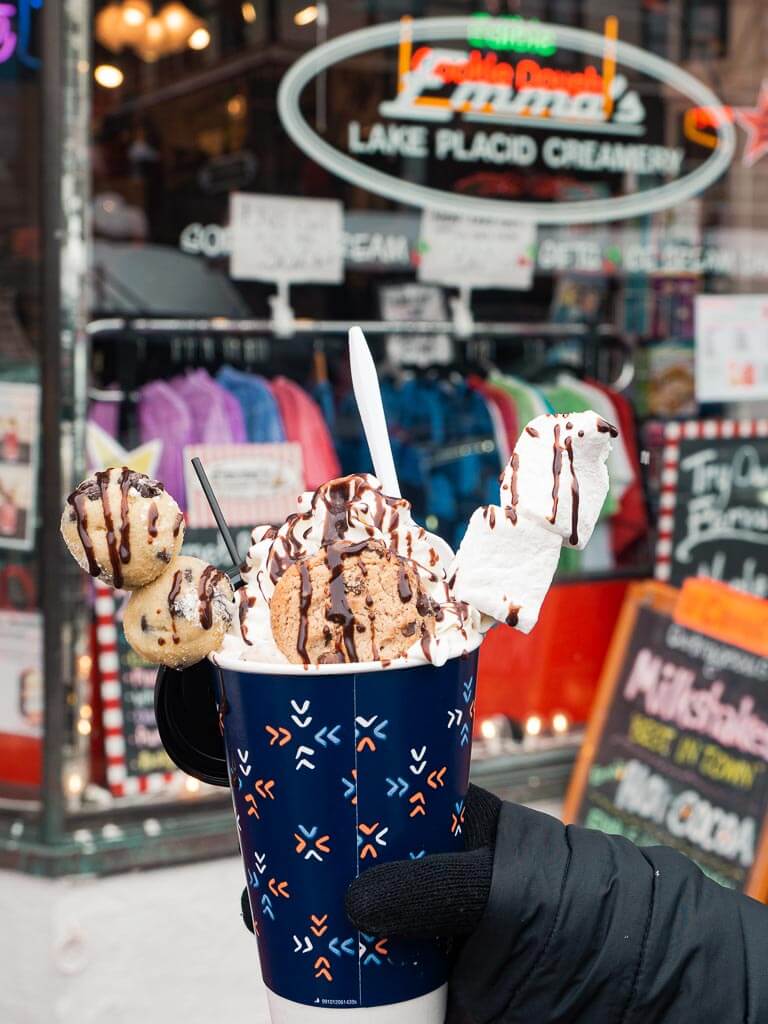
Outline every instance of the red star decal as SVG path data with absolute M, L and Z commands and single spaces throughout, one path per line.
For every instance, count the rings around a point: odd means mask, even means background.
M 768 152 L 768 77 L 762 81 L 757 102 L 757 106 L 752 108 L 734 108 L 733 112 L 735 120 L 747 132 L 747 139 L 742 156 L 742 164 L 747 167 L 751 167 L 763 156 Z

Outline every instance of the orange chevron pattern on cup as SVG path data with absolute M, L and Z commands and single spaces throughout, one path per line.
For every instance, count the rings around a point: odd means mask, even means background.
M 268 724 L 264 729 L 270 737 L 270 746 L 276 745 L 283 747 L 292 740 L 292 733 L 286 728 L 282 726 L 274 727 Z
M 328 926 L 327 924 L 328 914 L 326 913 L 325 915 L 319 916 L 312 914 L 310 917 L 310 929 L 316 937 L 322 937 L 327 930 Z

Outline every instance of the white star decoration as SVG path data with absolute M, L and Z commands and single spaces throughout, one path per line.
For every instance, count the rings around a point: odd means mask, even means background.
M 154 478 L 162 451 L 162 441 L 155 439 L 129 451 L 122 446 L 110 435 L 95 423 L 88 423 L 86 433 L 86 448 L 90 470 L 96 470 L 112 467 L 126 467 Z

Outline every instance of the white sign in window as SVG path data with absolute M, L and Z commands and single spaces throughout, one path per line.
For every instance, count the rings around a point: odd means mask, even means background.
M 230 274 L 233 279 L 296 283 L 306 282 L 337 283 L 343 281 L 343 206 L 335 200 L 294 198 L 236 192 L 230 195 Z
M 695 391 L 698 402 L 742 401 L 768 398 L 768 294 L 746 295 L 705 295 L 695 297 Z

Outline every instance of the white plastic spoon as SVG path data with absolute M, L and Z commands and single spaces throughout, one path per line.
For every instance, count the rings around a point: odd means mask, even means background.
M 352 327 L 349 331 L 349 349 L 353 388 L 373 463 L 375 474 L 382 486 L 384 493 L 393 497 L 402 497 L 396 473 L 375 365 L 362 330 L 358 327 Z M 454 552 L 444 539 L 432 533 L 426 532 L 426 536 L 437 552 L 445 569 L 453 562 Z
M 375 475 L 381 484 L 385 494 L 398 498 L 402 496 L 395 468 L 375 365 L 361 327 L 354 326 L 349 331 L 349 354 L 354 393 L 374 467 Z

